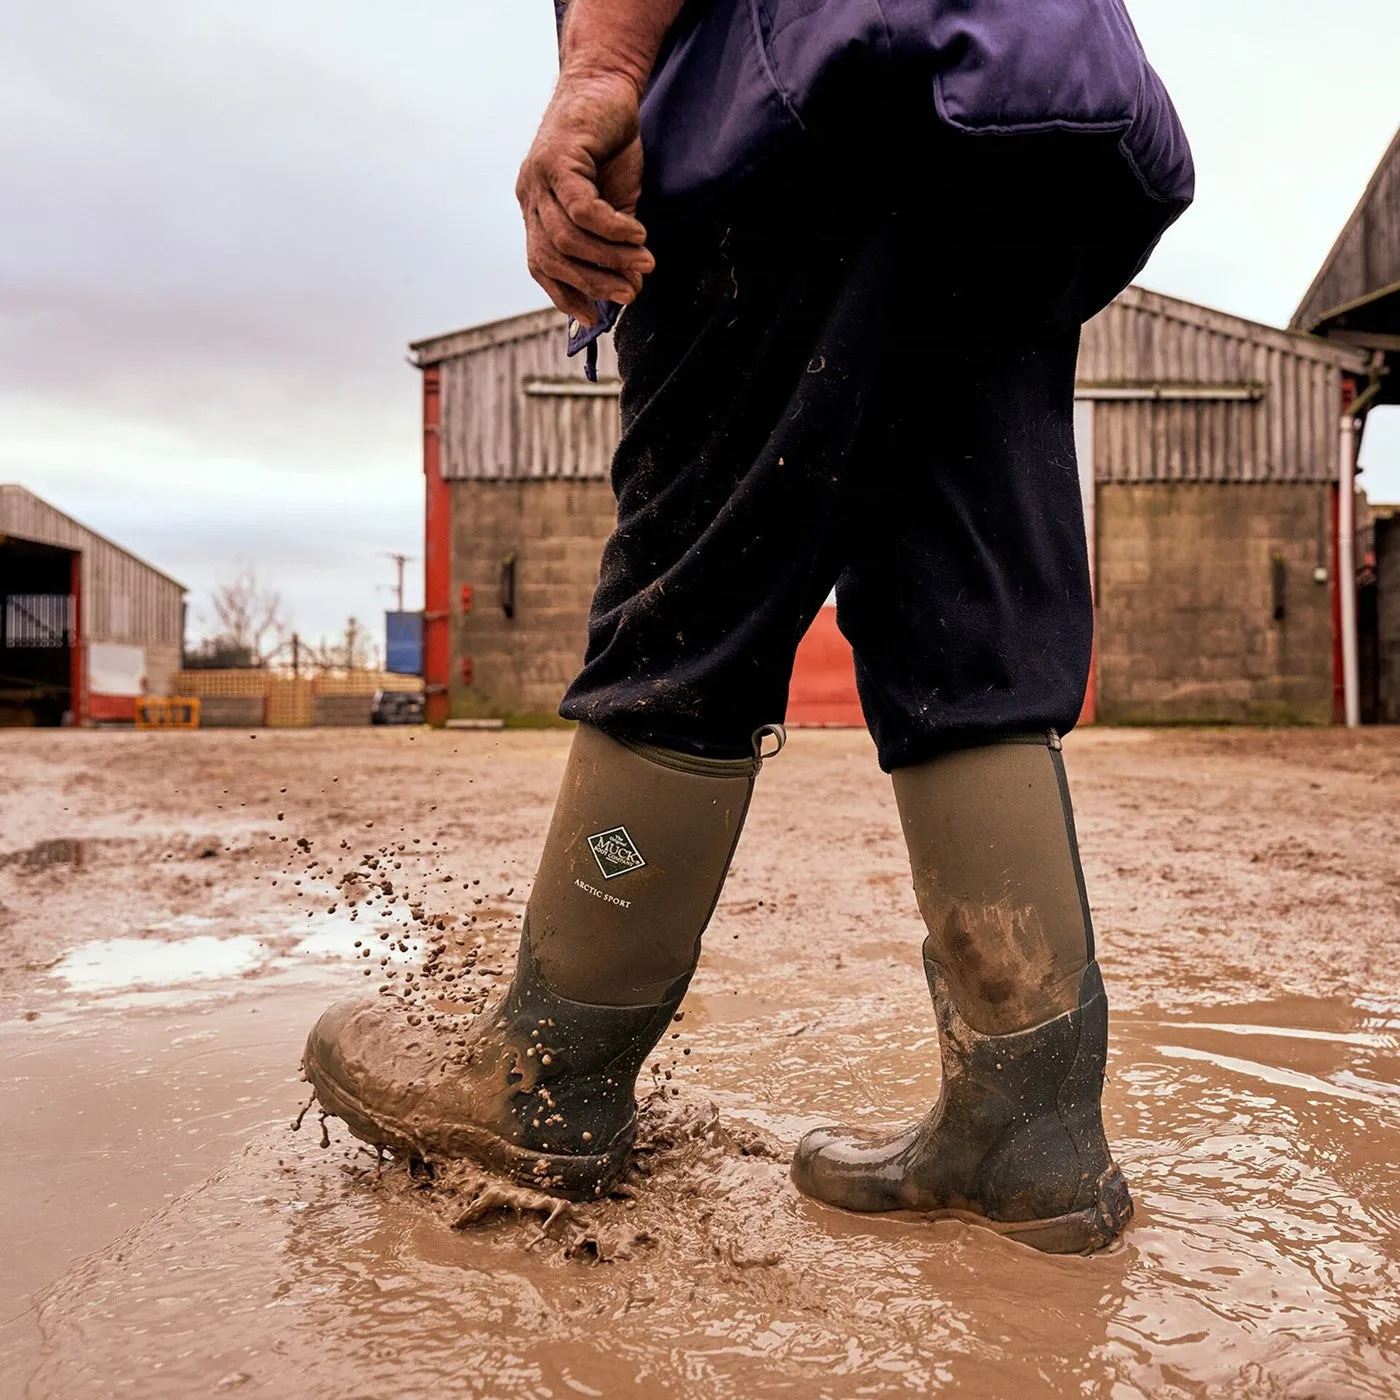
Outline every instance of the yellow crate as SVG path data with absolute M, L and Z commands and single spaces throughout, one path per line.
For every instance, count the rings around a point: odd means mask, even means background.
M 195 729 L 199 727 L 200 701 L 198 697 L 147 697 L 137 697 L 135 708 L 135 725 L 137 729 Z

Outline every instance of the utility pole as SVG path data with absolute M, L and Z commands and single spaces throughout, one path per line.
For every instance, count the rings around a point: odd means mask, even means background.
M 294 632 L 291 637 L 292 655 L 292 668 L 294 676 L 299 676 L 300 658 L 300 639 L 298 633 Z
M 404 611 L 404 572 L 406 563 L 411 561 L 416 557 L 401 553 L 386 552 L 385 557 L 390 559 L 396 564 L 397 574 L 396 594 L 397 598 L 397 609 L 400 613 Z

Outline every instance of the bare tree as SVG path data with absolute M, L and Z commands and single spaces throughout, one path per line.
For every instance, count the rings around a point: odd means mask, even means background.
M 351 616 L 347 620 L 342 646 L 344 661 L 344 668 L 348 671 L 364 670 L 370 667 L 374 651 L 373 645 L 366 630 L 356 617 Z
M 275 590 L 261 584 L 252 565 L 244 565 L 232 579 L 212 589 L 211 601 L 219 626 L 216 641 L 224 644 L 229 651 L 245 653 L 253 666 L 265 666 L 284 645 L 288 630 L 282 596 Z
M 354 616 L 348 618 L 342 636 L 334 641 L 323 641 L 318 644 L 304 644 L 305 653 L 314 667 L 323 671 L 351 672 L 377 669 L 379 662 L 378 649 L 364 625 Z

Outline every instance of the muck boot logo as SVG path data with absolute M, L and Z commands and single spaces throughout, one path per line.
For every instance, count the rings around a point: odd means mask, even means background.
M 589 847 L 605 879 L 611 879 L 643 867 L 646 863 L 624 826 L 614 828 L 591 835 L 587 838 Z

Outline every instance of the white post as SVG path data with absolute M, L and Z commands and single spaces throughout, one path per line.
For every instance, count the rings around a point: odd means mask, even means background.
M 1091 579 L 1096 591 L 1096 518 L 1095 448 L 1094 429 L 1095 403 L 1087 399 L 1076 399 L 1074 406 L 1074 436 L 1088 549 Z
M 1360 693 L 1357 624 L 1355 550 L 1356 521 L 1355 514 L 1355 478 L 1357 447 L 1356 421 L 1348 412 L 1341 419 L 1341 444 L 1339 472 L 1338 545 L 1338 571 L 1345 725 L 1353 729 L 1360 724 Z
M 1084 518 L 1092 598 L 1097 599 L 1097 554 L 1095 454 L 1095 404 L 1092 400 L 1076 398 L 1074 405 L 1074 436 Z M 1097 714 L 1097 648 L 1091 654 L 1091 666 L 1081 718 L 1084 723 L 1096 722 Z

